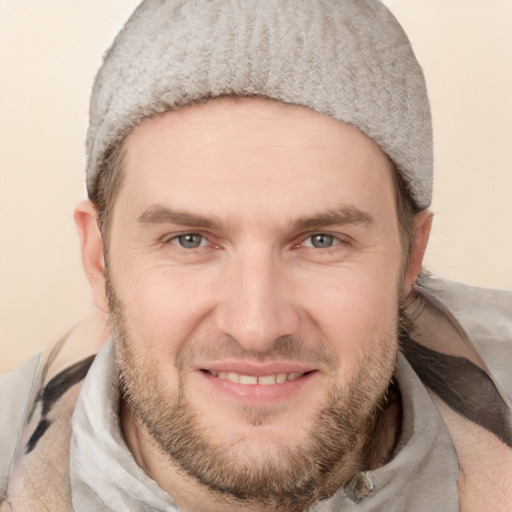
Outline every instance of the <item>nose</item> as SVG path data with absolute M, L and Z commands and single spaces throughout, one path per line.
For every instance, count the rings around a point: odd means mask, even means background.
M 282 264 L 270 255 L 253 252 L 239 257 L 230 266 L 224 277 L 222 284 L 224 291 L 222 295 L 223 299 L 216 309 L 216 325 L 221 332 L 230 336 L 238 342 L 246 350 L 256 352 L 266 352 L 279 337 L 297 334 L 299 325 L 299 313 L 293 301 L 293 291 L 290 285 L 290 279 Z

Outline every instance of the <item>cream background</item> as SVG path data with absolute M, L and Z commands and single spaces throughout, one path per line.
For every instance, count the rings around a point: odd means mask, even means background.
M 72 219 L 73 208 L 85 195 L 83 181 L 85 137 L 89 91 L 102 54 L 139 0 L 0 0 L 0 371 L 10 369 L 44 345 L 51 344 L 70 327 L 90 314 L 93 310 L 81 268 L 78 243 Z M 390 0 L 386 1 L 406 29 L 426 73 L 434 119 L 436 170 L 435 199 L 432 207 L 436 215 L 434 230 L 426 261 L 427 268 L 449 277 L 479 285 L 512 288 L 512 203 L 510 199 L 512 187 L 512 0 Z

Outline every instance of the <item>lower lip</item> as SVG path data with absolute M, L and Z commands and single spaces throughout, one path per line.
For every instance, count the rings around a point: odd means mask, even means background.
M 232 382 L 226 379 L 221 379 L 203 371 L 198 372 L 210 387 L 211 385 L 217 393 L 222 394 L 241 402 L 263 405 L 278 403 L 292 397 L 315 378 L 317 371 L 309 372 L 294 380 L 282 383 L 269 385 L 251 384 L 243 384 Z

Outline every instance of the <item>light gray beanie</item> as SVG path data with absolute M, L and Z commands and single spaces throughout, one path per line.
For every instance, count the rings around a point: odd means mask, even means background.
M 193 101 L 225 95 L 256 95 L 306 107 L 354 126 L 374 140 L 393 161 L 405 180 L 419 210 L 430 206 L 432 192 L 433 158 L 431 117 L 424 77 L 407 37 L 393 15 L 378 0 L 145 0 L 135 11 L 113 43 L 96 78 L 92 93 L 87 141 L 87 186 L 90 199 L 96 198 L 98 173 L 104 168 L 111 152 L 141 120 L 154 114 L 177 108 Z

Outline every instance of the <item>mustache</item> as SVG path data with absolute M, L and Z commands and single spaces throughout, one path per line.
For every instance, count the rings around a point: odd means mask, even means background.
M 199 359 L 207 360 L 230 359 L 235 359 L 247 362 L 256 362 L 260 363 L 282 361 L 313 364 L 327 372 L 333 371 L 339 366 L 340 356 L 320 339 L 312 339 L 297 335 L 287 335 L 276 338 L 266 351 L 254 351 L 246 349 L 233 337 L 227 334 L 211 333 L 206 333 L 202 336 L 190 339 L 186 342 L 177 354 L 176 367 L 181 370 L 190 366 L 193 361 Z M 126 318 L 123 303 L 119 298 L 111 281 L 108 264 L 106 270 L 106 293 L 110 311 L 108 321 L 109 327 L 114 337 L 119 337 L 122 341 L 131 338 L 128 334 L 130 330 L 128 318 Z
M 296 362 L 306 362 L 315 364 L 327 369 L 332 369 L 338 366 L 339 358 L 336 353 L 328 348 L 322 340 L 307 340 L 298 336 L 283 336 L 276 338 L 266 351 L 258 351 L 246 350 L 234 337 L 227 335 L 215 335 L 210 338 L 193 339 L 186 343 L 177 355 L 176 365 L 179 369 L 190 366 L 191 362 L 199 359 L 206 360 L 233 359 L 260 363 L 281 361 Z

